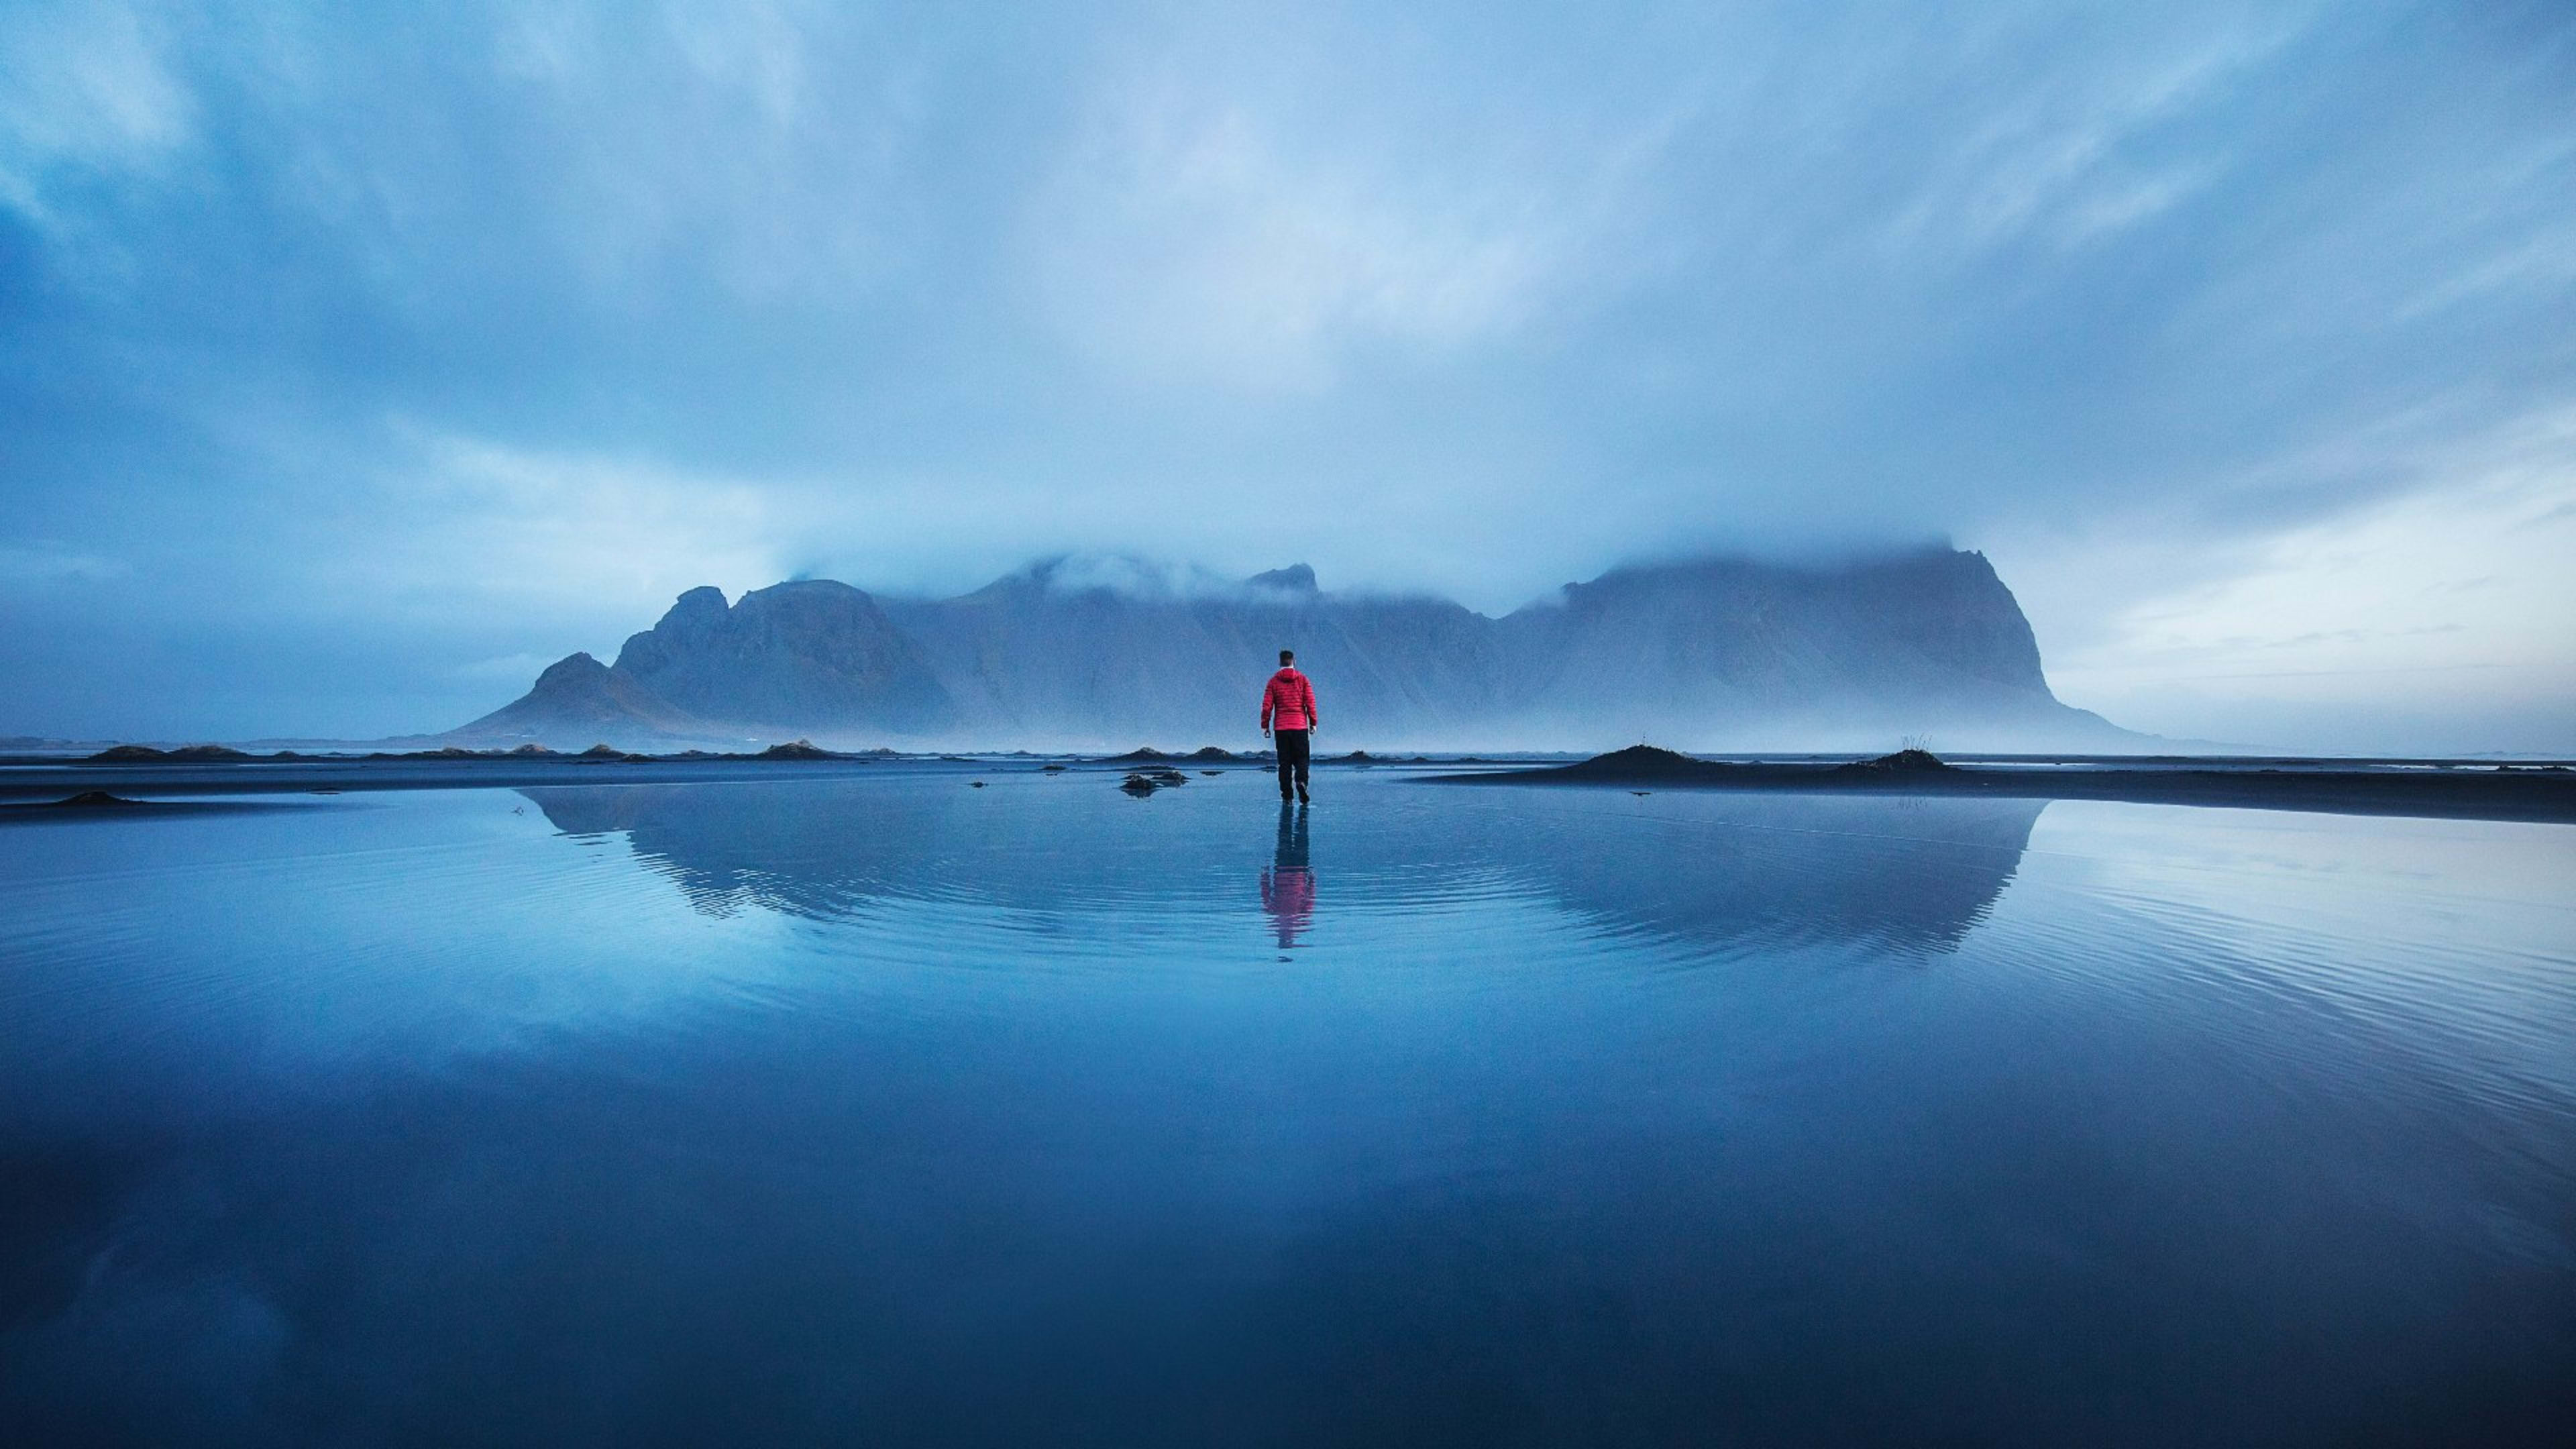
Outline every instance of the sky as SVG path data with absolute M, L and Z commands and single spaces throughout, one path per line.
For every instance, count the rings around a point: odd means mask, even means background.
M 1436 592 L 1496 613 L 1623 561 L 1724 550 L 1798 559 L 1944 540 L 1986 552 L 2029 612 L 2059 695 L 2140 730 L 2292 750 L 2576 752 L 2576 13 L 2560 0 L 2403 3 L 1448 5 L 116 4 L 0 3 L 0 734 L 173 739 L 371 735 L 450 727 L 512 699 L 545 663 L 580 648 L 606 657 L 686 588 L 833 576 L 879 592 L 949 594 L 1064 550 L 1183 561 L 1238 575 L 1306 560 L 1329 587 Z

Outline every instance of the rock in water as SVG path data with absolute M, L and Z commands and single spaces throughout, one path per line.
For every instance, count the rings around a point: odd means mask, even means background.
M 775 760 L 828 760 L 841 758 L 833 752 L 819 748 L 806 738 L 771 746 L 759 753 L 757 758 Z
M 1892 754 L 1856 762 L 1840 767 L 1838 773 L 1895 774 L 1899 775 L 1949 772 L 1954 768 L 1927 751 L 1919 748 L 1907 748 Z

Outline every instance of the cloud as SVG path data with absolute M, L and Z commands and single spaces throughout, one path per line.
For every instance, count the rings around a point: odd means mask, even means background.
M 94 210 L 96 199 L 173 181 L 196 135 L 196 100 L 165 54 L 172 41 L 152 11 L 116 4 L 43 3 L 39 0 L 0 19 L 0 218 L 14 215 L 44 240 L 61 285 L 96 294 L 132 287 L 136 269 L 148 263 L 111 221 Z
M 0 494 L 13 554 L 13 608 L 35 611 L 0 659 L 43 694 L 113 696 L 95 662 L 141 639 L 229 628 L 197 652 L 301 676 L 274 641 L 333 638 L 441 681 L 480 660 L 611 644 L 690 583 L 749 588 L 809 570 L 896 592 L 959 589 L 1062 552 L 1194 560 L 1224 579 L 1307 560 L 1338 585 L 1441 592 L 1500 611 L 1626 558 L 1718 546 L 1790 553 L 1946 536 L 1989 550 L 2030 607 L 2052 661 L 2147 690 L 2158 645 L 2137 620 L 2209 590 L 2207 640 L 2337 629 L 2290 602 L 2278 628 L 2222 625 L 2219 613 L 2270 606 L 2258 580 L 2322 568 L 2281 554 L 2422 498 L 2490 517 L 2478 469 L 2437 466 L 2576 400 L 2567 239 L 2576 236 L 2575 16 L 2512 8 L 2214 2 L 2093 11 L 2009 0 L 1951 16 L 1880 0 L 1774 9 L 1640 3 L 1593 15 L 1471 8 L 1026 6 L 1004 24 L 970 12 L 787 4 L 633 11 L 489 1 L 357 10 L 18 5 L 0 24 Z M 2529 596 L 2532 554 L 2471 570 L 2368 556 L 2409 592 L 2492 574 Z M 124 563 L 116 609 L 72 608 L 68 558 Z M 190 732 L 275 730 L 246 684 Z M 2545 651 L 2513 655 L 2532 681 L 2576 670 Z
M 399 548 L 347 553 L 323 578 L 338 594 L 374 594 L 409 607 L 452 607 L 471 590 L 487 607 L 621 609 L 634 616 L 657 612 L 683 590 L 716 579 L 738 591 L 772 582 L 785 574 L 767 490 L 735 480 L 686 474 L 643 460 L 530 452 L 483 440 L 423 433 L 414 464 L 391 473 L 377 485 L 385 508 L 403 518 Z
M 2294 6 L 2260 19 L 2235 15 L 2178 44 L 2171 36 L 2102 37 L 2109 42 L 2047 72 L 2040 83 L 2016 88 L 2010 100 L 1989 110 L 1939 157 L 1916 197 L 1891 227 L 1891 239 L 1908 253 L 1945 243 L 1968 252 L 1988 251 L 2038 235 L 2064 247 L 2101 240 L 2167 211 L 2222 172 L 2226 154 L 2173 157 L 2177 133 L 2197 116 L 2227 101 L 2230 87 L 2251 80 L 2260 64 L 2293 40 L 2306 21 Z M 2116 41 L 2132 38 L 2148 42 L 2137 48 Z
M 2576 580 L 2559 564 L 2576 545 L 2576 408 L 2530 417 L 2489 436 L 2409 460 L 2416 486 L 2367 510 L 2337 516 L 2262 540 L 2247 560 L 2168 593 L 2152 594 L 2123 611 L 2104 638 L 2058 657 L 2052 675 L 2069 700 L 2119 713 L 2147 728 L 2211 734 L 2290 704 L 2365 716 L 2396 692 L 2438 688 L 2458 719 L 2430 740 L 2421 721 L 2403 731 L 2418 749 L 2554 748 L 2535 735 L 2477 743 L 2469 721 L 2483 715 L 2520 720 L 2554 707 L 2576 725 Z M 2347 721 L 2340 727 L 2347 740 L 2370 736 Z M 2381 748 L 2401 741 L 2401 731 L 2390 729 Z
M 164 60 L 168 40 L 140 8 L 114 4 L 50 4 L 39 2 L 22 8 L 0 33 L 0 141 L 10 193 L 22 204 L 36 203 L 55 172 L 94 173 L 154 169 L 193 137 L 193 99 Z
M 1021 218 L 1041 300 L 1065 345 L 1121 377 L 1158 388 L 1216 386 L 1313 393 L 1332 386 L 1350 354 L 1380 344 L 1434 356 L 1492 341 L 1525 325 L 1586 267 L 1669 122 L 1652 116 L 1622 143 L 1568 145 L 1548 134 L 1561 116 L 1488 113 L 1477 130 L 1406 103 L 1394 76 L 1388 90 L 1355 95 L 1349 77 L 1315 88 L 1307 65 L 1334 71 L 1333 39 L 1363 47 L 1365 35 L 1277 33 L 1276 23 L 1232 13 L 1220 38 L 1206 28 L 1141 56 L 1122 53 L 1081 93 L 1075 118 Z

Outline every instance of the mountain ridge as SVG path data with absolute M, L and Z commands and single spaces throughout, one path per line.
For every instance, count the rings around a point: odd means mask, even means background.
M 1157 570 L 1133 560 L 1044 559 L 951 599 L 880 597 L 836 580 L 796 580 L 748 592 L 730 605 L 714 587 L 690 589 L 607 665 L 580 653 L 549 667 L 525 697 L 454 731 L 449 739 L 565 745 L 808 737 L 836 742 L 1127 747 L 1142 738 L 1183 745 L 1251 734 L 1259 685 L 1286 646 L 1319 682 L 1325 732 L 1370 747 L 1565 747 L 1649 735 L 1690 748 L 1887 748 L 1903 736 L 1935 736 L 1956 746 L 2106 747 L 2144 739 L 2055 699 L 2020 605 L 1981 553 L 1927 548 L 1832 565 L 1791 565 L 1728 557 L 1622 566 L 1494 618 L 1439 597 L 1325 592 L 1302 562 L 1237 581 Z

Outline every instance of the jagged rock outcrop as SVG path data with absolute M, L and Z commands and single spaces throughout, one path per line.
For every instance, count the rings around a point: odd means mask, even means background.
M 697 719 L 782 729 L 930 734 L 961 723 L 952 700 L 914 643 L 900 632 L 871 596 L 842 582 L 811 580 L 784 583 L 746 594 L 728 609 L 721 591 L 706 586 L 685 593 L 653 629 L 628 638 L 614 669 L 649 693 Z
M 867 593 L 834 581 L 797 581 L 751 592 L 729 608 L 721 591 L 707 586 L 685 593 L 652 629 L 629 637 L 613 667 L 580 652 L 548 667 L 527 696 L 452 733 L 459 738 L 565 740 L 575 736 L 621 742 L 725 739 L 766 732 L 792 736 L 815 732 L 920 736 L 959 724 L 954 704 L 913 643 L 897 630 Z
M 1146 738 L 1236 739 L 1254 729 L 1258 687 L 1283 646 L 1319 681 L 1327 734 L 1371 746 L 1571 748 L 1646 737 L 1690 748 L 1886 748 L 1902 736 L 1934 736 L 1944 748 L 2114 747 L 2135 737 L 2054 699 L 2020 606 L 1980 554 L 1930 549 L 1839 565 L 1805 567 L 1729 559 L 1622 568 L 1495 620 L 1445 600 L 1325 592 L 1303 563 L 1232 582 L 1085 561 L 1047 560 L 954 599 L 883 601 L 837 581 L 796 581 L 753 592 L 731 605 L 712 587 L 690 590 L 653 629 L 630 637 L 613 667 L 576 655 L 549 669 L 527 697 L 455 733 L 481 740 L 618 741 L 811 736 L 840 746 L 886 740 L 1096 748 Z

